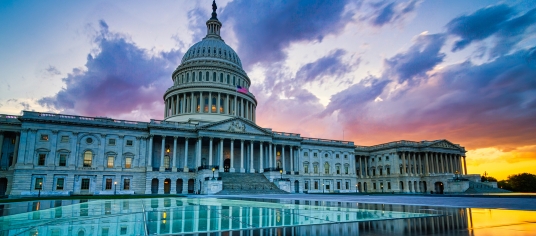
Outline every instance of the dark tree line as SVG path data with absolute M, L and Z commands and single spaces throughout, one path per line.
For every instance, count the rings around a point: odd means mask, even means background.
M 517 174 L 508 176 L 506 180 L 502 180 L 498 182 L 498 187 L 504 189 L 516 192 L 536 192 L 536 175 L 528 173 L 520 173 L 522 174 Z M 487 178 L 491 178 L 496 179 L 492 177 L 487 177 Z M 492 180 L 487 180 L 490 181 Z

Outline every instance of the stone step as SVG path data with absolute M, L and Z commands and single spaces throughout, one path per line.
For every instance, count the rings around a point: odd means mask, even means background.
M 273 183 L 268 180 L 263 174 L 257 173 L 234 173 L 224 172 L 219 174 L 222 178 L 223 190 L 217 194 L 222 195 L 228 195 L 251 194 L 277 194 L 286 193 L 285 191 L 281 190 Z

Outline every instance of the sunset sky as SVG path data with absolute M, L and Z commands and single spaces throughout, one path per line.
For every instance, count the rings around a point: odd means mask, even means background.
M 302 0 L 233 0 L 218 0 L 218 17 L 223 24 L 222 37 L 238 54 L 252 82 L 251 91 L 258 99 L 257 124 L 279 131 L 300 133 L 304 137 L 352 140 L 357 145 L 371 145 L 399 140 L 428 140 L 445 139 L 466 147 L 469 173 L 482 174 L 486 172 L 500 180 L 511 174 L 526 172 L 536 174 L 536 0 L 499 1 L 477 0 L 383 1 L 331 0 L 322 1 Z M 205 23 L 210 17 L 212 0 L 192 1 L 0 1 L 0 114 L 20 114 L 24 110 L 146 121 L 163 118 L 163 93 L 172 85 L 171 74 L 188 48 L 206 35 Z

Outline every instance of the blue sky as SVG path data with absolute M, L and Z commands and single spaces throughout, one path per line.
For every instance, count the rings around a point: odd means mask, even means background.
M 340 139 L 345 129 L 345 138 L 363 146 L 402 139 L 419 140 L 445 138 L 468 147 L 471 167 L 477 172 L 496 170 L 498 176 L 536 166 L 536 68 L 536 1 L 440 1 L 368 1 L 346 0 L 314 1 L 305 0 L 273 1 L 219 0 L 218 17 L 223 24 L 222 37 L 238 53 L 253 84 L 251 90 L 258 99 L 259 124 L 279 131 L 296 132 L 306 136 Z M 20 114 L 21 110 L 30 110 L 134 120 L 162 119 L 163 93 L 172 84 L 171 72 L 177 67 L 184 52 L 205 35 L 205 22 L 210 16 L 211 0 L 192 1 L 1 1 L 0 6 L 0 70 L 0 114 Z

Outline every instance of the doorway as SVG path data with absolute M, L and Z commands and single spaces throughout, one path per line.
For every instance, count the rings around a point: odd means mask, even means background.
M 164 182 L 164 194 L 170 194 L 171 186 L 171 181 L 168 177 L 168 179 L 165 179 Z
M 300 181 L 296 180 L 295 179 L 294 186 L 295 193 L 299 193 L 299 182 Z
M 230 159 L 225 159 L 224 162 L 224 172 L 229 172 L 230 166 Z
M 152 178 L 151 185 L 151 193 L 153 194 L 157 194 L 158 192 L 158 188 L 159 180 L 155 178 L 153 180 Z
M 189 179 L 188 182 L 188 193 L 194 193 L 194 189 L 195 181 L 194 179 Z
M 177 179 L 176 186 L 176 192 L 178 193 L 182 193 L 183 189 L 183 180 L 181 179 Z
M 443 194 L 444 188 L 444 184 L 441 182 L 437 182 L 433 185 L 435 185 L 435 193 L 439 194 Z
M 0 178 L 0 197 L 6 196 L 5 195 L 7 188 L 8 181 L 7 178 Z

